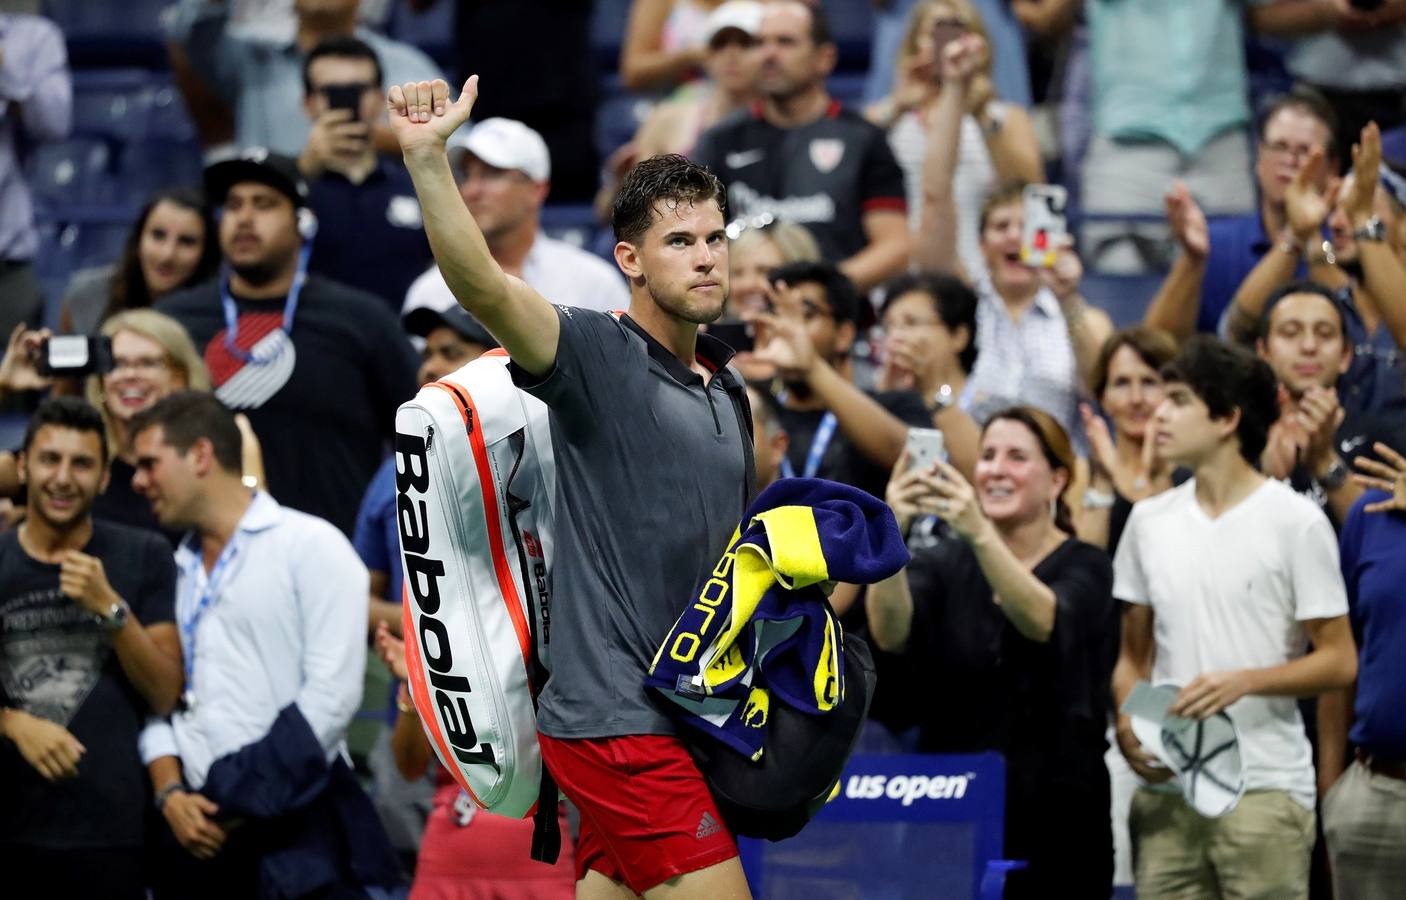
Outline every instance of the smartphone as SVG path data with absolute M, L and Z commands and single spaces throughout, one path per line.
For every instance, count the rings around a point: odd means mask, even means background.
M 929 469 L 936 460 L 946 460 L 944 435 L 940 430 L 928 428 L 910 428 L 907 433 L 906 448 L 908 454 L 910 470 L 916 468 Z
M 1021 261 L 1027 266 L 1035 268 L 1053 268 L 1056 254 L 1068 232 L 1067 220 L 1065 213 L 1067 194 L 1065 187 L 1055 185 L 1028 185 L 1024 188 L 1023 199 L 1024 221 L 1020 254 Z
M 41 344 L 40 355 L 36 363 L 37 372 L 47 377 L 77 377 L 92 374 L 105 374 L 113 369 L 111 338 L 106 336 L 65 335 L 50 337 Z
M 959 39 L 969 31 L 966 24 L 959 20 L 950 17 L 936 20 L 932 26 L 931 37 L 933 45 L 933 56 L 932 77 L 934 81 L 941 82 L 941 64 L 946 46 L 953 41 Z
M 323 92 L 327 99 L 329 110 L 345 109 L 351 111 L 351 121 L 358 121 L 361 97 L 365 89 L 365 85 L 357 84 L 337 84 L 324 87 Z
M 755 335 L 751 323 L 740 321 L 720 321 L 707 325 L 707 333 L 721 340 L 736 352 L 752 352 L 755 348 Z

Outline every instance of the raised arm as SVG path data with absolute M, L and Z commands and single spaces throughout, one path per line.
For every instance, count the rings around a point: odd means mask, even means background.
M 1205 216 L 1183 183 L 1177 181 L 1164 198 L 1167 221 L 1182 250 L 1157 293 L 1150 302 L 1143 321 L 1144 325 L 1166 331 L 1180 342 L 1190 338 L 1195 332 L 1200 303 L 1200 297 L 1209 251 L 1209 233 Z
M 953 184 L 960 148 L 961 121 L 966 112 L 968 95 L 985 45 L 979 38 L 970 35 L 951 42 L 944 50 L 941 62 L 944 87 L 929 115 L 927 126 L 926 151 L 921 174 L 921 218 L 913 248 L 913 260 L 920 270 L 951 272 L 966 277 L 957 252 L 958 220 Z
M 448 85 L 441 80 L 392 86 L 388 95 L 389 120 L 398 140 L 421 205 L 426 232 L 437 265 L 458 302 L 487 328 L 522 369 L 535 376 L 545 376 L 554 365 L 560 330 L 557 313 L 545 299 L 523 281 L 504 272 L 491 255 L 482 233 L 460 197 L 445 152 L 445 141 L 469 116 L 477 95 L 478 77 L 470 76 L 457 100 L 450 103 Z
M 1399 347 L 1406 347 L 1406 268 L 1387 240 L 1359 240 L 1357 244 L 1363 282 L 1385 327 Z M 1354 178 L 1351 191 L 1344 197 L 1343 207 L 1354 230 L 1366 227 L 1374 214 L 1382 153 L 1379 127 L 1374 121 L 1362 129 L 1360 142 L 1352 148 Z

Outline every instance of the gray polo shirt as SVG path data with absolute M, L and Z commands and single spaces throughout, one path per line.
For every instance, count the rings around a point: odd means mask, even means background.
M 717 371 L 707 383 L 628 318 L 559 305 L 560 337 L 554 370 L 540 381 L 513 366 L 516 383 L 549 405 L 557 471 L 556 538 L 552 591 L 551 674 L 539 703 L 538 727 L 556 739 L 674 733 L 673 721 L 644 693 L 643 679 L 659 645 L 725 549 L 749 501 L 752 444 L 740 417 L 750 417 L 740 377 L 726 365 L 732 350 L 702 333 L 696 349 L 700 361 Z

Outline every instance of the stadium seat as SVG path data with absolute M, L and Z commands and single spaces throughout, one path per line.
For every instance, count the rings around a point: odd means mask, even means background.
M 39 145 L 32 152 L 26 166 L 26 177 L 37 203 L 42 207 L 53 209 L 80 204 L 97 204 L 109 201 L 114 195 L 110 166 L 110 151 L 105 141 L 89 138 L 74 138 Z
M 116 66 L 145 65 L 155 67 L 167 65 L 167 57 L 160 15 L 172 0 L 42 0 L 42 12 L 62 28 L 67 40 L 70 62 L 76 68 L 99 65 Z
M 117 173 L 121 191 L 115 199 L 135 205 L 142 204 L 155 190 L 171 187 L 200 185 L 203 168 L 200 146 L 194 141 L 177 142 L 152 138 L 132 142 L 124 148 L 118 162 Z
M 76 85 L 74 97 L 74 134 L 99 137 L 122 143 L 145 135 L 151 118 L 152 94 L 147 88 L 85 90 Z
M 822 0 L 821 4 L 827 14 L 839 53 L 838 70 L 844 72 L 864 73 L 868 70 L 871 39 L 874 27 L 871 3 L 858 0 Z
M 625 90 L 617 77 L 613 76 L 600 81 L 600 96 L 596 116 L 596 143 L 601 159 L 605 159 L 618 148 L 631 140 L 639 127 L 651 113 L 652 101 L 634 93 Z
M 630 8 L 632 0 L 596 0 L 592 11 L 591 34 L 591 43 L 599 72 L 605 74 L 617 74 L 619 66 L 619 59 Z
M 857 112 L 862 111 L 862 101 L 865 87 L 866 77 L 863 73 L 837 73 L 830 76 L 827 82 L 827 89 L 832 97 L 839 100 L 844 106 Z
M 796 836 L 778 844 L 744 838 L 739 841 L 742 861 L 754 896 L 777 900 L 814 900 L 844 897 L 881 897 L 887 900 L 929 900 L 934 897 L 1000 900 L 1006 872 L 1024 864 L 1002 860 L 1005 790 L 1005 763 L 998 753 L 973 755 L 859 754 L 852 757 L 840 782 L 839 794 Z
M 1107 312 L 1117 328 L 1128 327 L 1140 323 L 1150 302 L 1160 288 L 1165 276 L 1161 272 L 1145 275 L 1117 275 L 1086 272 L 1080 286 L 1081 293 L 1090 304 Z

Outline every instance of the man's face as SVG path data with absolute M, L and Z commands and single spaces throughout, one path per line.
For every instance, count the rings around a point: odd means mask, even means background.
M 757 45 L 758 74 L 757 86 L 762 95 L 785 100 L 821 83 L 834 65 L 834 48 L 830 46 L 818 47 L 811 40 L 811 13 L 805 5 L 793 1 L 767 6 L 759 31 Z
M 96 496 L 106 488 L 108 476 L 107 464 L 102 454 L 101 437 L 96 433 L 47 423 L 38 429 L 28 450 L 24 451 L 20 460 L 19 474 L 21 482 L 28 486 L 27 513 L 57 532 L 69 531 L 87 519 Z
M 1258 344 L 1259 355 L 1270 365 L 1278 379 L 1295 399 L 1312 386 L 1332 387 L 1351 364 L 1351 351 L 1342 331 L 1342 320 L 1331 302 L 1316 294 L 1293 294 L 1283 298 L 1273 307 L 1268 334 Z
M 717 34 L 710 43 L 704 66 L 710 78 L 726 93 L 737 94 L 749 92 L 755 87 L 759 62 L 758 43 L 752 36 L 739 29 L 729 28 Z
M 1154 451 L 1159 459 L 1169 464 L 1194 467 L 1216 449 L 1225 436 L 1229 422 L 1224 419 L 1213 419 L 1206 405 L 1186 383 L 1169 382 L 1164 385 L 1164 397 L 1153 416 Z
M 226 196 L 219 225 L 222 252 L 232 268 L 243 278 L 255 284 L 263 284 L 293 270 L 301 241 L 296 224 L 296 212 L 292 202 L 286 195 L 272 187 L 256 182 L 241 182 L 232 186 Z
M 165 441 L 164 426 L 156 425 L 139 432 L 133 439 L 133 448 L 136 456 L 135 471 L 132 483 L 133 490 L 151 503 L 154 514 L 164 528 L 187 528 L 195 526 L 195 511 L 202 492 L 194 446 L 183 455 Z
M 1033 289 L 1038 283 L 1038 274 L 1020 260 L 1020 254 L 1024 216 L 1023 203 L 1019 198 L 990 209 L 980 235 L 980 247 L 993 283 L 1000 293 L 1017 292 Z
M 445 377 L 482 355 L 488 348 L 481 344 L 467 340 L 456 331 L 446 325 L 432 329 L 427 336 L 418 373 L 419 383 L 424 385 Z
M 790 285 L 790 292 L 777 292 L 775 299 L 769 301 L 769 312 L 782 316 L 801 319 L 816 354 L 832 366 L 844 359 L 848 354 L 855 335 L 852 323 L 839 321 L 822 285 L 812 282 Z M 758 336 L 758 346 L 763 345 L 767 336 L 764 329 Z
M 681 320 L 699 324 L 716 321 L 729 294 L 729 248 L 723 215 L 716 201 L 711 199 L 697 203 L 664 199 L 655 205 L 657 218 L 634 247 L 634 264 L 638 277 L 627 271 L 627 276 L 642 278 L 655 303 L 664 311 Z M 624 244 L 617 246 L 617 260 L 622 248 L 632 245 Z
M 1256 175 L 1262 195 L 1270 204 L 1279 205 L 1283 203 L 1286 189 L 1313 149 L 1322 148 L 1326 151 L 1331 132 L 1323 122 L 1302 108 L 1288 107 L 1277 112 L 1265 125 L 1263 138 L 1260 143 L 1255 165 Z
M 497 168 L 486 163 L 469 153 L 464 153 L 463 179 L 460 185 L 461 196 L 487 240 L 492 241 L 528 224 L 534 223 L 546 196 L 546 184 L 534 181 L 521 171 Z
M 311 88 L 304 101 L 306 110 L 310 118 L 315 119 L 329 109 L 328 88 L 356 87 L 360 89 L 357 118 L 360 122 L 369 123 L 378 121 L 384 102 L 380 86 L 376 81 L 376 67 L 368 60 L 363 58 L 324 56 L 315 60 L 309 68 L 308 74 Z M 368 141 L 367 152 L 371 149 Z
M 1329 234 L 1338 263 L 1355 264 L 1360 261 L 1360 249 L 1357 241 L 1353 236 L 1354 226 L 1343 205 L 1344 199 L 1349 196 L 1357 178 L 1354 172 L 1344 177 L 1338 196 L 1339 202 L 1328 218 Z M 1384 188 L 1378 185 L 1373 198 L 1373 213 L 1381 219 L 1387 228 L 1387 236 L 1392 248 L 1399 258 L 1406 259 L 1406 216 L 1397 208 Z

